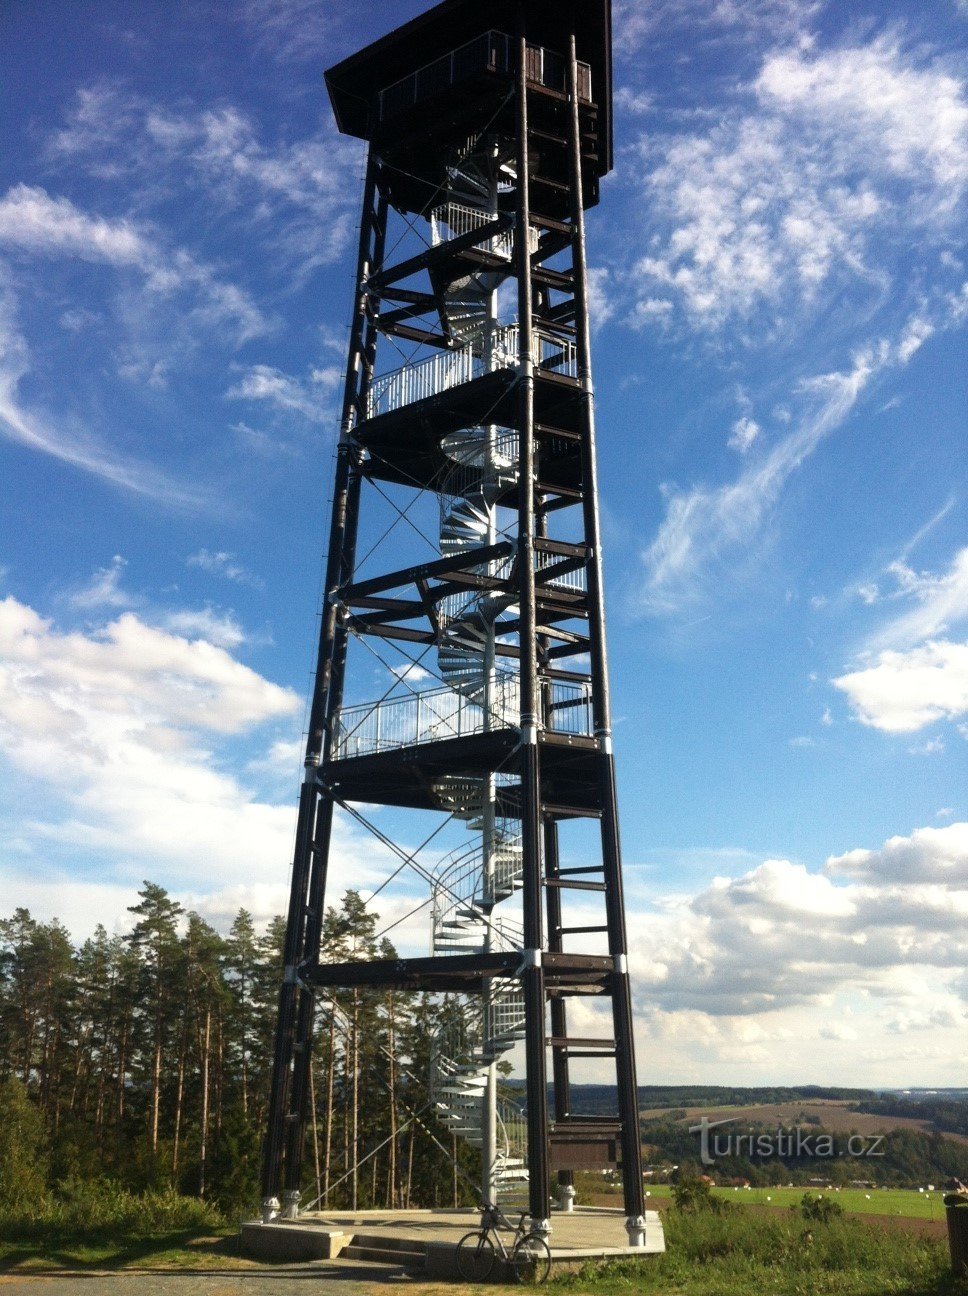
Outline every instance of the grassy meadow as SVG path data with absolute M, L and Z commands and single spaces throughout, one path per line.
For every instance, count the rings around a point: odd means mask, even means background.
M 772 1214 L 738 1207 L 717 1212 L 704 1211 L 692 1213 L 672 1209 L 663 1215 L 668 1253 L 647 1261 L 587 1267 L 555 1279 L 552 1289 L 579 1293 L 639 1293 L 649 1296 L 968 1296 L 968 1282 L 951 1276 L 946 1242 L 883 1227 L 848 1215 L 823 1223 L 807 1221 L 793 1212 Z

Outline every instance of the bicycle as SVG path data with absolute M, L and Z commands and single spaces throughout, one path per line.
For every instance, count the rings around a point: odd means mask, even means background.
M 456 1257 L 458 1272 L 466 1282 L 485 1282 L 491 1275 L 498 1251 L 505 1264 L 509 1266 L 515 1283 L 536 1284 L 544 1282 L 550 1272 L 551 1256 L 547 1243 L 543 1237 L 527 1228 L 524 1221 L 530 1217 L 527 1211 L 521 1212 L 510 1249 L 505 1244 L 499 1230 L 513 1228 L 511 1224 L 495 1205 L 484 1203 L 480 1228 L 463 1236 L 457 1246 Z

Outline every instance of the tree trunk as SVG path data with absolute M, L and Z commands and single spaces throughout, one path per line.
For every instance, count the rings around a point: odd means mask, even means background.
M 353 1001 L 352 1049 L 352 1208 L 355 1212 L 358 1208 L 359 1170 L 359 998 L 358 991 L 354 989 Z
M 397 1202 L 397 1120 L 395 1038 L 394 997 L 392 993 L 388 998 L 389 1097 L 390 1101 L 389 1114 L 390 1127 L 389 1131 L 390 1139 L 388 1151 L 387 1200 L 388 1209 L 395 1209 Z
M 203 1035 L 201 1084 L 202 1082 L 200 1142 L 199 1196 L 204 1198 L 206 1190 L 206 1169 L 209 1116 L 209 1082 L 210 1070 L 211 1008 L 207 1007 L 205 1015 L 205 1025 Z
M 331 1169 L 334 1096 L 334 1083 L 336 1062 L 335 1055 L 335 1011 L 331 1006 L 328 1042 L 328 1060 L 326 1114 L 326 1140 L 324 1158 L 323 1198 L 325 1206 L 329 1206 L 330 1179 Z
M 178 1166 L 183 1106 L 185 1068 L 187 1045 L 186 1032 L 183 1030 L 179 1058 L 177 1079 L 172 1161 L 172 1179 L 173 1185 L 177 1185 Z
M 309 1080 L 312 1126 L 313 1152 L 316 1192 L 317 1204 L 322 1197 L 321 1184 L 321 1173 L 317 1113 L 315 1081 L 315 1067 L 314 1060 L 310 1059 Z

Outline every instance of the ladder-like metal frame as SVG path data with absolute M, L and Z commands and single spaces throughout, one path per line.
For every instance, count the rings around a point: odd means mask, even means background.
M 567 213 L 550 220 L 534 201 L 531 110 L 534 87 L 528 76 L 527 2 L 520 0 L 512 99 L 517 175 L 513 273 L 516 279 L 520 350 L 513 402 L 520 448 L 515 575 L 519 608 L 520 720 L 516 750 L 523 859 L 524 948 L 513 956 L 492 954 L 342 965 L 318 964 L 334 808 L 340 794 L 329 773 L 340 768 L 334 746 L 342 700 L 349 634 L 354 628 L 433 643 L 433 633 L 395 626 L 389 598 L 385 625 L 373 611 L 366 620 L 351 616 L 355 554 L 361 487 L 367 468 L 361 434 L 381 329 L 379 297 L 368 290 L 368 280 L 392 276 L 383 266 L 389 204 L 379 140 L 370 144 L 357 260 L 355 301 L 344 392 L 318 660 L 297 826 L 263 1173 L 264 1201 L 283 1195 L 285 1215 L 297 1212 L 308 1111 L 315 986 L 395 984 L 414 989 L 480 991 L 489 975 L 519 976 L 524 998 L 530 1212 L 538 1227 L 547 1224 L 551 1168 L 546 1056 L 550 1047 L 555 1132 L 588 1127 L 570 1112 L 569 1058 L 614 1054 L 625 1203 L 630 1237 L 641 1242 L 644 1205 L 632 1013 L 607 669 L 584 217 L 586 170 L 574 12 L 567 42 L 567 105 L 561 112 L 567 161 Z M 548 670 L 566 649 L 551 648 L 539 615 L 538 565 L 557 549 L 547 538 L 548 516 L 554 509 L 581 503 L 584 546 L 556 546 L 573 563 L 578 552 L 586 574 L 587 635 L 569 649 L 589 652 L 594 741 L 588 743 L 582 806 L 556 806 L 543 791 L 543 732 L 550 727 Z M 553 308 L 555 322 L 571 320 L 578 361 L 577 425 L 581 488 L 557 495 L 541 485 L 542 443 L 548 432 L 536 422 L 534 328 Z M 567 954 L 560 891 L 570 887 L 603 892 L 607 957 Z M 600 819 L 601 866 L 564 870 L 559 863 L 558 821 L 577 813 Z M 566 996 L 590 988 L 611 999 L 613 1041 L 577 1040 L 567 1035 Z M 529 232 L 534 221 L 571 259 L 571 272 L 541 272 L 542 252 L 534 253 Z M 453 561 L 401 571 L 387 587 L 411 582 L 426 595 L 429 580 L 454 577 Z M 574 301 L 550 308 L 549 279 Z M 474 231 L 453 241 L 455 252 L 474 245 Z M 366 799 L 380 800 L 379 786 L 372 786 Z

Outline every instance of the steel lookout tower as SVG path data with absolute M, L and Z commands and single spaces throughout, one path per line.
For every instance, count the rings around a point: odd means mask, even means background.
M 316 673 L 298 818 L 262 1191 L 297 1213 L 309 1105 L 314 999 L 334 987 L 392 987 L 449 996 L 428 1079 L 438 1120 L 481 1150 L 484 1201 L 523 1198 L 537 1232 L 550 1230 L 551 1176 L 566 1207 L 574 1170 L 620 1164 L 630 1243 L 644 1244 L 643 1181 L 606 650 L 584 220 L 612 163 L 610 0 L 447 0 L 329 70 L 325 80 L 340 131 L 366 141 L 368 151 Z M 336 963 L 319 960 L 335 811 L 359 817 L 361 807 L 381 806 L 379 859 L 416 870 L 431 919 L 430 955 Z M 571 1088 L 582 1075 L 617 1086 L 613 1116 L 574 1111 Z M 409 846 L 441 825 L 461 839 L 455 850 L 423 865 Z M 500 1063 L 513 1055 L 524 1071 L 523 1108 L 498 1083 Z M 397 529 L 391 544 L 375 545 L 388 500 Z M 389 664 L 384 685 L 374 686 L 374 661 Z

